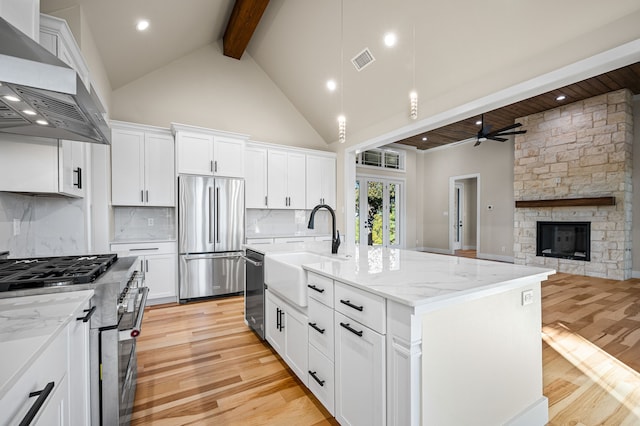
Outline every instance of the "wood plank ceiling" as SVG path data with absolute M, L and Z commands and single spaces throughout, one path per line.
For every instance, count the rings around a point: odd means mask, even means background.
M 244 52 L 270 0 L 236 0 L 223 37 L 223 52 L 225 56 L 231 57 L 239 60 Z
M 514 123 L 517 118 L 544 111 L 606 93 L 624 88 L 630 89 L 633 94 L 640 94 L 640 62 L 613 71 L 536 96 L 498 109 L 484 113 L 484 121 L 495 130 Z M 475 137 L 479 129 L 476 122 L 481 119 L 479 115 L 396 142 L 402 144 L 416 147 L 421 150 L 429 149 Z M 555 99 L 560 95 L 565 95 L 566 99 L 559 101 Z M 426 141 L 422 139 L 426 137 Z

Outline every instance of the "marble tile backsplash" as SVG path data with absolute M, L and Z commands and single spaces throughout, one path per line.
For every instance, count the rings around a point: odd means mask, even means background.
M 329 212 L 325 210 L 318 211 L 315 218 L 315 230 L 307 229 L 307 226 L 311 210 L 278 210 L 256 209 L 248 209 L 246 212 L 246 238 L 287 236 L 294 235 L 326 235 L 331 233 L 331 217 Z
M 37 196 L 9 193 L 0 193 L 0 251 L 9 250 L 11 258 L 21 257 L 69 255 L 87 252 L 84 211 L 85 212 L 84 200 L 64 197 Z
M 172 240 L 176 238 L 175 221 L 175 209 L 167 207 L 114 207 L 114 232 L 113 241 L 121 242 L 128 241 L 155 240 Z

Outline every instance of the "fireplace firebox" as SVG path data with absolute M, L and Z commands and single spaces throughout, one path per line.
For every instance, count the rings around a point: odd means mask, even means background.
M 537 222 L 536 256 L 540 256 L 579 260 L 586 261 L 590 261 L 590 222 Z

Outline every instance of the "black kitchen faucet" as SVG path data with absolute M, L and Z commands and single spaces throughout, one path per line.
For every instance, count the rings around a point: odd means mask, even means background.
M 332 254 L 337 254 L 340 243 L 340 235 L 338 230 L 336 230 L 336 219 L 334 210 L 328 205 L 324 204 L 320 204 L 315 206 L 311 212 L 310 218 L 308 224 L 308 229 L 314 229 L 314 218 L 316 213 L 319 209 L 323 208 L 327 209 L 330 213 L 332 217 Z

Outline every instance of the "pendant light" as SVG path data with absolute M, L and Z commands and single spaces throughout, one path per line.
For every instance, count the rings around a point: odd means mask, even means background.
M 415 77 L 416 60 L 415 49 L 415 24 L 413 27 L 413 53 L 412 76 L 412 90 L 409 95 L 410 99 L 410 115 L 409 115 L 412 120 L 416 120 L 418 116 L 418 95 L 416 90 Z
M 346 139 L 346 119 L 344 115 L 344 69 L 343 65 L 344 47 L 344 27 L 343 20 L 344 11 L 343 0 L 341 0 L 340 7 L 341 7 L 340 16 L 340 41 L 341 45 L 340 50 L 340 70 L 341 88 L 340 92 L 341 114 L 338 118 L 338 139 L 340 143 L 345 143 Z

